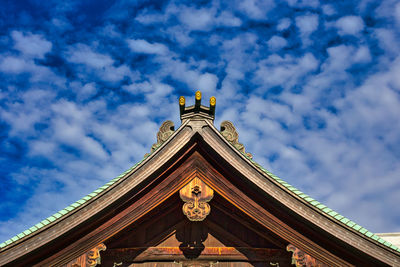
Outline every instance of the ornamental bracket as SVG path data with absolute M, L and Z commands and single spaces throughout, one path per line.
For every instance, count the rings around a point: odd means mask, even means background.
M 294 253 L 292 255 L 292 264 L 296 266 L 297 267 L 327 267 L 329 266 L 317 260 L 303 251 L 291 244 L 290 244 L 286 247 L 287 251 Z

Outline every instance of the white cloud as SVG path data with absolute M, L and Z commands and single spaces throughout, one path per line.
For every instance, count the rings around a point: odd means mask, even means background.
M 78 44 L 70 47 L 69 48 L 65 55 L 66 60 L 72 63 L 81 64 L 88 68 L 87 71 L 78 72 L 77 75 L 83 79 L 92 74 L 93 73 L 99 78 L 104 81 L 111 83 L 117 83 L 124 79 L 124 77 L 129 77 L 133 80 L 136 80 L 137 74 L 131 71 L 131 70 L 127 65 L 123 64 L 115 67 L 115 61 L 110 55 L 106 54 L 99 53 L 94 51 L 94 49 L 84 44 Z
M 284 18 L 280 20 L 277 26 L 277 30 L 280 31 L 286 30 L 286 29 L 290 27 L 291 23 L 291 20 L 288 18 Z
M 18 74 L 22 72 L 30 71 L 33 67 L 33 62 L 27 62 L 25 59 L 13 56 L 8 56 L 3 58 L 2 57 L 0 64 L 0 69 L 2 72 Z
M 322 6 L 322 10 L 325 15 L 331 16 L 337 13 L 336 12 L 336 11 L 332 5 L 327 4 Z
M 275 1 L 273 0 L 243 0 L 239 1 L 236 1 L 234 5 L 238 9 L 243 12 L 251 18 L 255 20 L 264 20 L 268 19 L 267 14 L 269 11 L 275 7 Z
M 51 68 L 36 64 L 32 58 L 19 57 L 15 56 L 9 56 L 1 57 L 0 55 L 0 71 L 8 74 L 17 75 L 27 73 L 31 74 L 29 78 L 31 82 L 50 82 L 57 86 L 64 86 L 65 82 L 64 78 L 57 75 L 51 70 Z
M 290 6 L 295 7 L 310 7 L 317 8 L 319 5 L 319 0 L 286 0 Z
M 112 65 L 115 61 L 108 55 L 95 52 L 88 46 L 84 44 L 77 44 L 77 45 L 69 49 L 67 58 L 66 58 L 69 62 L 86 65 L 92 68 L 103 68 Z
M 299 16 L 295 18 L 296 24 L 296 25 L 300 31 L 300 34 L 304 45 L 308 45 L 310 43 L 309 36 L 316 30 L 317 30 L 319 24 L 318 19 L 318 15 L 313 14 L 311 15 Z
M 271 37 L 271 39 L 267 42 L 268 46 L 271 51 L 276 51 L 281 49 L 287 46 L 287 40 L 279 36 L 274 35 L 276 36 Z
M 394 55 L 399 55 L 399 49 L 397 49 L 397 46 L 392 45 L 398 42 L 396 37 L 396 33 L 391 29 L 380 28 L 376 28 L 374 31 L 374 37 L 378 40 L 379 44 L 379 46 L 383 49 L 385 53 L 389 54 L 390 53 Z
M 229 27 L 236 27 L 241 26 L 242 22 L 239 18 L 235 16 L 231 13 L 226 11 L 222 11 L 215 19 L 215 20 L 218 26 L 219 25 Z
M 276 86 L 281 86 L 284 88 L 290 88 L 298 83 L 300 78 L 317 68 L 319 64 L 318 60 L 311 54 L 307 52 L 303 57 L 299 58 L 292 57 L 287 55 L 283 57 L 275 54 L 271 55 L 267 59 L 260 61 L 257 71 L 255 73 L 255 82 L 261 86 L 266 89 Z
M 341 35 L 358 35 L 364 28 L 364 22 L 361 17 L 357 16 L 348 16 L 340 18 L 336 22 L 336 27 L 337 27 L 339 31 L 337 32 Z
M 215 13 L 215 10 L 213 9 L 202 8 L 200 9 L 184 7 L 179 7 L 180 11 L 178 13 L 179 18 L 182 23 L 187 27 L 192 30 L 209 30 L 213 25 Z
M 18 50 L 27 56 L 37 58 L 43 58 L 45 54 L 51 51 L 52 47 L 52 43 L 48 41 L 42 36 L 37 34 L 27 33 L 25 34 L 21 32 L 17 31 L 12 31 L 11 35 L 15 43 L 13 48 Z
M 150 43 L 145 40 L 141 39 L 129 39 L 131 40 L 127 40 L 129 46 L 131 50 L 137 53 L 152 54 L 156 54 L 161 55 L 165 54 L 169 52 L 169 50 L 164 44 L 156 43 Z
M 398 3 L 395 5 L 394 12 L 395 18 L 398 24 L 400 24 L 400 3 Z
M 206 73 L 201 75 L 200 75 L 197 81 L 197 88 L 201 91 L 206 93 L 210 93 L 215 92 L 217 83 L 218 81 L 218 77 L 215 75 L 210 73 Z

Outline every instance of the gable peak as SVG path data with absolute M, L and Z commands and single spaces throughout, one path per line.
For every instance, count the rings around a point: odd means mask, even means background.
M 209 120 L 213 122 L 214 121 L 215 113 L 216 99 L 214 96 L 210 97 L 210 102 L 209 100 L 210 105 L 209 107 L 201 105 L 202 95 L 200 91 L 196 91 L 195 96 L 195 104 L 191 106 L 185 106 L 185 98 L 184 96 L 180 96 L 179 101 L 180 112 L 180 116 L 182 123 L 189 119 L 205 119 Z

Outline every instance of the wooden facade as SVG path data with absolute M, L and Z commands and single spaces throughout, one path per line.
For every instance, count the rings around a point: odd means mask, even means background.
M 25 236 L 0 250 L 0 266 L 141 266 L 280 266 L 400 266 L 400 252 L 368 237 L 322 212 L 262 171 L 251 159 L 251 155 L 245 152 L 243 145 L 238 142 L 238 134 L 231 123 L 225 121 L 219 132 L 213 124 L 215 98 L 209 108 L 201 106 L 196 94 L 196 106 L 185 107 L 184 100 L 180 99 L 182 124 L 175 132 L 171 122 L 164 123 L 157 136 L 158 142 L 152 147 L 152 151 L 141 163 L 99 194 L 68 213 L 31 234 Z

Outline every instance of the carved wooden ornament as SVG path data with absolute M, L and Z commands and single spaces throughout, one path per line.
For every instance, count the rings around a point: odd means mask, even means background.
M 237 132 L 232 122 L 228 121 L 223 121 L 220 126 L 221 126 L 221 130 L 220 131 L 221 133 L 229 143 L 230 143 L 237 149 L 247 156 L 247 157 L 252 158 L 252 154 L 251 153 L 247 153 L 246 154 L 244 145 L 238 141 L 239 137 Z
M 297 267 L 328 267 L 328 265 L 324 264 L 297 248 L 291 244 L 290 243 L 287 247 L 287 251 L 293 252 L 292 257 L 292 264 L 293 264 Z
M 157 134 L 157 143 L 153 144 L 151 148 L 151 152 L 153 152 L 155 150 L 167 140 L 174 132 L 174 124 L 172 121 L 168 120 L 164 122 L 163 123 L 160 128 L 158 133 Z
M 106 250 L 106 246 L 102 243 L 101 243 L 87 252 L 64 266 L 67 267 L 94 267 L 98 264 L 102 264 L 101 263 L 100 251 L 102 251 Z
M 180 197 L 185 203 L 182 208 L 184 213 L 190 221 L 203 221 L 210 212 L 210 205 L 206 202 L 209 202 L 213 197 L 214 191 L 198 178 L 196 177 L 192 180 L 185 186 L 180 190 Z

